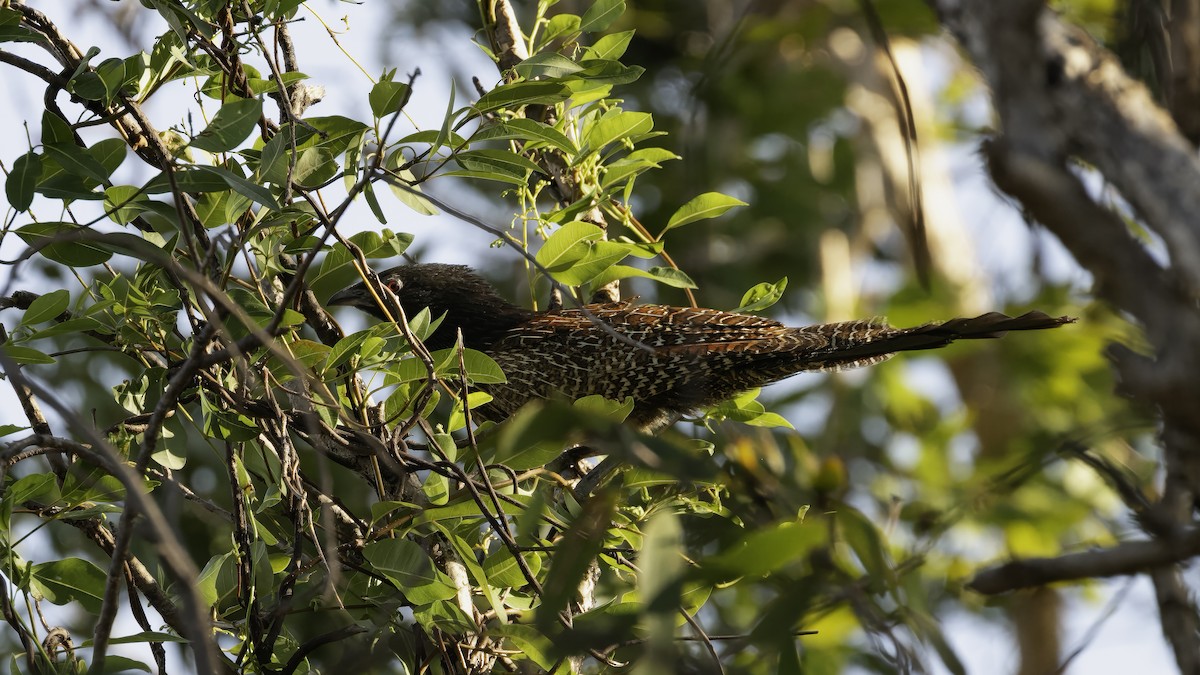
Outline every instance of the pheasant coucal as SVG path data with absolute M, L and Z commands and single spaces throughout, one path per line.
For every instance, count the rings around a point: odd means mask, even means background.
M 409 318 L 428 306 L 433 318 L 445 315 L 438 329 L 424 341 L 429 350 L 453 347 L 460 329 L 465 346 L 488 354 L 508 377 L 505 384 L 481 386 L 494 400 L 474 411 L 480 419 L 503 421 L 531 399 L 546 398 L 557 392 L 570 400 L 596 394 L 619 401 L 632 396 L 636 405 L 627 421 L 646 431 L 657 430 L 685 414 L 729 399 L 741 392 L 787 378 L 800 372 L 837 370 L 880 363 L 897 352 L 938 348 L 958 339 L 996 338 L 1008 331 L 1052 328 L 1075 321 L 1069 317 L 1052 317 L 1037 311 L 1013 318 L 997 312 L 898 330 L 878 320 L 861 320 L 791 328 L 766 318 L 723 311 L 622 302 L 586 305 L 586 309 L 530 310 L 513 305 L 467 266 L 440 264 L 412 264 L 391 269 L 378 275 L 397 297 Z M 386 317 L 365 285 L 361 282 L 332 296 L 328 304 L 353 306 L 382 319 Z M 616 332 L 645 347 L 613 337 Z

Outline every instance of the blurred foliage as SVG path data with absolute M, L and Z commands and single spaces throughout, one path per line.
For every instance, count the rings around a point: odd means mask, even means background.
M 932 660 L 963 671 L 940 619 L 963 608 L 1003 621 L 963 585 L 979 566 L 1010 556 L 1051 555 L 1119 540 L 1126 514 L 1105 482 L 1070 456 L 1082 447 L 1128 470 L 1148 490 L 1156 463 L 1146 453 L 1147 419 L 1115 397 L 1103 346 L 1130 338 L 1126 324 L 1044 270 L 1035 251 L 1021 257 L 1028 290 L 1012 301 L 1082 318 L 1077 326 L 892 361 L 861 373 L 811 376 L 735 401 L 653 439 L 624 427 L 621 402 L 549 402 L 468 437 L 462 400 L 434 383 L 502 377 L 482 353 L 420 353 L 392 323 L 333 337 L 289 289 L 299 260 L 313 263 L 304 280 L 318 302 L 360 277 L 354 261 L 397 258 L 413 243 L 396 218 L 447 210 L 420 187 L 435 177 L 495 200 L 493 226 L 513 225 L 504 260 L 526 247 L 554 280 L 589 292 L 620 278 L 651 299 L 681 303 L 694 286 L 702 305 L 825 318 L 886 312 L 897 325 L 949 317 L 1003 292 L 955 271 L 978 254 L 934 241 L 931 289 L 918 285 L 904 231 L 911 214 L 897 166 L 893 76 L 860 4 L 840 0 L 577 2 L 519 4 L 532 55 L 511 77 L 448 101 L 423 100 L 420 84 L 392 70 L 377 77 L 357 119 L 309 114 L 272 123 L 276 96 L 303 82 L 304 45 L 296 46 L 301 70 L 273 75 L 256 39 L 271 21 L 294 17 L 297 2 L 251 2 L 259 18 L 237 16 L 236 50 L 209 40 L 223 19 L 221 2 L 151 3 L 169 26 L 145 50 L 80 66 L 69 81 L 74 117 L 46 110 L 39 143 L 20 158 L 7 158 L 8 236 L 29 245 L 28 262 L 62 291 L 5 304 L 6 371 L 16 362 L 78 418 L 53 415 L 54 431 L 83 443 L 96 431 L 129 463 L 146 462 L 145 485 L 201 571 L 193 586 L 227 640 L 227 656 L 241 671 L 268 672 L 296 660 L 300 668 L 365 672 L 453 668 L 477 656 L 458 642 L 473 639 L 488 666 L 564 671 L 590 650 L 647 672 L 807 672 L 926 670 Z M 61 623 L 82 643 L 99 622 L 109 560 L 83 532 L 120 521 L 126 488 L 79 458 L 61 473 L 9 452 L 3 502 L 4 576 L 16 607 L 69 604 Z M 920 0 L 887 0 L 873 4 L 893 48 L 947 71 L 921 89 L 923 154 L 985 125 L 966 110 L 979 95 L 971 70 L 941 45 L 936 20 Z M 126 102 L 145 101 L 175 79 L 190 83 L 200 103 L 162 135 L 179 157 L 142 185 L 114 185 L 114 173 L 134 152 L 92 127 Z M 406 2 L 394 7 L 398 35 L 445 22 L 463 43 L 486 14 L 463 3 Z M 623 468 L 581 492 L 564 448 L 579 442 Z M 1062 2 L 1062 11 L 1112 40 L 1114 3 Z M 377 231 L 341 236 L 342 199 L 365 201 L 381 224 Z M 416 102 L 448 110 L 439 129 L 407 129 L 402 110 Z M 545 157 L 564 157 L 583 196 L 568 195 L 546 178 Z M 141 457 L 147 419 L 170 391 L 169 416 L 149 457 Z M 130 551 L 167 583 L 155 537 L 135 537 Z M 180 390 L 172 379 L 197 353 L 227 352 Z M 19 654 L 23 630 L 41 640 L 46 627 L 22 615 L 9 619 L 8 648 Z M 5 7 L 0 40 L 29 38 L 27 19 Z M 929 218 L 937 236 L 964 237 L 961 219 Z M 134 641 L 178 640 L 152 619 Z M 409 317 L 411 334 L 422 338 L 438 316 Z M 611 224 L 606 232 L 586 216 L 595 206 Z M 174 206 L 171 195 L 190 200 L 196 216 Z M 594 572 L 595 597 L 576 597 Z M 11 672 L 27 672 L 27 658 L 14 656 Z M 252 338 L 270 329 L 270 349 Z M 110 671 L 130 665 L 110 655 Z

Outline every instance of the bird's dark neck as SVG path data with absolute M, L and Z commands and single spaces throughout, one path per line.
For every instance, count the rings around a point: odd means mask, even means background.
M 504 337 L 508 331 L 532 318 L 537 313 L 512 305 L 497 296 L 493 298 L 470 299 L 466 302 L 448 302 L 438 306 L 430 305 L 431 319 L 435 320 L 445 312 L 445 316 L 437 329 L 425 341 L 426 347 L 436 350 L 455 346 L 459 330 L 462 334 L 464 347 L 483 351 Z

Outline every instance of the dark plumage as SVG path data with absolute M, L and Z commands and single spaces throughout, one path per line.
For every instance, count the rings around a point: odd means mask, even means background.
M 957 339 L 994 338 L 1012 330 L 1055 328 L 1075 319 L 1031 312 L 1015 318 L 995 313 L 898 330 L 874 319 L 791 328 L 769 319 L 709 309 L 615 303 L 586 305 L 588 312 L 620 334 L 652 348 L 643 350 L 617 339 L 578 308 L 537 312 L 512 305 L 468 267 L 442 264 L 416 264 L 394 268 L 379 275 L 400 300 L 406 314 L 411 317 L 427 306 L 434 318 L 446 314 L 439 328 L 425 341 L 430 350 L 453 346 L 460 329 L 466 346 L 486 353 L 503 368 L 508 383 L 479 387 L 492 395 L 494 400 L 476 411 L 482 419 L 502 421 L 533 398 L 546 398 L 557 392 L 570 399 L 597 394 L 619 401 L 631 395 L 636 404 L 628 421 L 645 430 L 657 429 L 685 414 L 804 371 L 836 370 L 880 363 L 899 351 L 939 348 Z M 361 283 L 334 295 L 329 304 L 354 306 L 380 318 L 386 318 L 365 286 Z

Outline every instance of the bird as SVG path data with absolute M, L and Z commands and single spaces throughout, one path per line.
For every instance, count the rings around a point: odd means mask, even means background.
M 1076 321 L 1071 317 L 1054 317 L 1035 310 L 1014 318 L 998 312 L 898 329 L 877 318 L 794 327 L 764 317 L 710 309 L 619 301 L 540 311 L 523 308 L 505 300 L 493 286 L 467 266 L 437 263 L 414 263 L 386 270 L 377 276 L 397 297 L 406 316 L 411 317 L 426 307 L 441 323 L 423 342 L 430 351 L 454 347 L 461 332 L 463 346 L 489 355 L 506 375 L 506 383 L 479 385 L 493 400 L 472 411 L 477 419 L 502 422 L 532 400 L 563 396 L 570 401 L 594 394 L 621 402 L 631 396 L 634 407 L 625 422 L 651 434 L 682 418 L 746 392 L 803 372 L 840 370 L 877 364 L 898 352 L 941 348 L 958 339 L 997 338 L 1009 331 L 1049 329 Z M 384 320 L 389 318 L 363 281 L 334 294 L 326 304 L 353 307 Z

